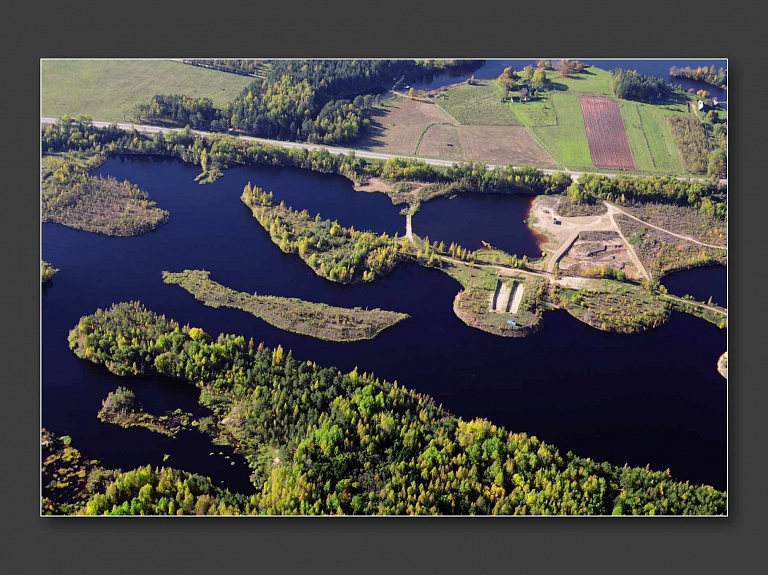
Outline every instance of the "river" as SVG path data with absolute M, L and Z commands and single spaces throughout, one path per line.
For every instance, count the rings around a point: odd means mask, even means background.
M 206 475 L 235 491 L 252 492 L 245 463 L 225 448 L 212 445 L 205 435 L 184 431 L 175 440 L 143 429 L 128 430 L 98 421 L 96 414 L 107 393 L 120 385 L 131 388 L 152 413 L 171 409 L 198 410 L 194 387 L 160 378 L 143 380 L 113 376 L 104 368 L 79 359 L 67 348 L 67 334 L 81 316 L 120 301 L 139 300 L 152 310 L 212 334 L 233 333 L 293 350 L 295 357 L 350 370 L 355 367 L 431 395 L 452 412 L 465 418 L 483 417 L 516 432 L 524 431 L 566 451 L 610 463 L 669 468 L 675 478 L 726 488 L 726 381 L 716 371 L 717 358 L 726 348 L 726 332 L 698 318 L 678 313 L 662 328 L 634 336 L 605 333 L 584 325 L 561 310 L 545 314 L 543 330 L 525 339 L 504 339 L 467 327 L 452 313 L 452 302 L 461 285 L 440 271 L 407 264 L 373 284 L 339 285 L 316 276 L 296 255 L 282 253 L 238 198 L 247 181 L 273 192 L 277 200 L 360 229 L 404 233 L 404 218 L 384 194 L 355 192 L 348 179 L 296 169 L 255 166 L 232 168 L 217 182 L 203 186 L 192 181 L 200 168 L 175 159 L 155 157 L 110 158 L 95 173 L 129 180 L 146 190 L 159 206 L 170 211 L 170 222 L 151 233 L 131 238 L 116 238 L 74 230 L 58 224 L 42 225 L 42 257 L 61 270 L 42 291 L 42 425 L 56 434 L 69 434 L 80 451 L 110 467 L 129 469 L 143 464 L 162 465 L 163 454 L 171 454 L 170 465 Z M 412 315 L 372 340 L 337 344 L 283 331 L 237 309 L 207 307 L 181 288 L 162 283 L 162 270 L 206 269 L 213 280 L 237 290 L 300 298 L 332 305 L 380 307 Z M 522 197 L 465 195 L 425 204 L 414 217 L 414 231 L 474 248 L 483 239 L 519 255 L 534 255 L 535 243 L 523 220 L 531 199 Z M 475 233 L 466 222 L 477 222 L 483 229 Z M 707 282 L 705 268 L 694 283 Z M 684 284 L 677 293 L 691 293 Z M 457 239 L 447 236 L 453 226 Z

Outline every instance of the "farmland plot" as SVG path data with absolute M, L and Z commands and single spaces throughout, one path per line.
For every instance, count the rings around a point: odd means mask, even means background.
M 628 142 L 620 109 L 616 101 L 606 98 L 582 97 L 580 101 L 584 119 L 588 142 L 593 163 L 596 167 L 607 168 L 635 169 L 632 153 Z

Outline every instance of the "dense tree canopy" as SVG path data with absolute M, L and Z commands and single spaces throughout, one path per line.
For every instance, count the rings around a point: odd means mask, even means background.
M 246 501 L 197 483 L 188 496 L 183 484 L 176 482 L 176 472 L 143 468 L 92 495 L 85 506 L 86 512 L 178 513 L 178 504 L 184 502 L 185 512 L 214 512 L 284 514 L 716 514 L 725 512 L 726 494 L 707 486 L 696 486 L 674 480 L 669 474 L 644 468 L 618 467 L 567 454 L 525 433 L 512 433 L 485 420 L 464 421 L 442 410 L 432 399 L 354 369 L 350 374 L 296 359 L 281 347 L 269 349 L 229 334 L 213 339 L 199 329 L 181 325 L 130 301 L 82 318 L 69 335 L 70 348 L 79 356 L 104 365 L 117 374 L 146 375 L 157 373 L 189 381 L 201 388 L 201 402 L 213 410 L 219 435 L 228 439 L 247 458 L 257 492 Z M 199 494 L 209 496 L 197 510 Z
M 658 101 L 663 99 L 668 93 L 670 89 L 664 81 L 654 76 L 639 73 L 635 70 L 626 70 L 618 68 L 612 70 L 611 87 L 615 95 L 620 98 L 632 100 L 647 101 Z

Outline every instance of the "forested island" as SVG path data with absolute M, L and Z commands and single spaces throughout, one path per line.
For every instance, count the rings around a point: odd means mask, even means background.
M 256 493 L 248 498 L 229 495 L 222 509 L 225 513 L 296 514 L 724 514 L 727 494 L 709 487 L 675 481 L 669 473 L 600 463 L 568 453 L 562 456 L 557 449 L 523 433 L 512 433 L 485 420 L 465 421 L 446 412 L 430 398 L 356 370 L 346 373 L 295 358 L 281 347 L 270 349 L 238 336 L 222 334 L 215 340 L 200 330 L 160 317 L 137 302 L 126 302 L 82 318 L 69 335 L 70 348 L 80 357 L 103 365 L 118 375 L 164 375 L 189 381 L 201 388 L 200 402 L 213 410 L 219 436 L 226 438 L 248 460 Z M 218 513 L 220 507 L 205 502 L 227 496 L 200 478 L 200 496 L 209 495 L 197 509 L 197 495 L 187 496 L 161 479 L 186 472 L 140 468 L 97 486 L 72 511 L 76 513 L 179 513 L 180 502 L 186 513 Z
M 377 309 L 371 310 L 344 308 L 292 298 L 287 298 L 238 292 L 210 280 L 210 272 L 199 270 L 187 270 L 179 273 L 163 272 L 163 281 L 168 284 L 178 285 L 195 296 L 199 300 L 212 307 L 231 307 L 248 312 L 274 326 L 284 330 L 330 341 L 356 341 L 364 339 L 371 339 L 387 328 L 410 316 L 406 314 Z

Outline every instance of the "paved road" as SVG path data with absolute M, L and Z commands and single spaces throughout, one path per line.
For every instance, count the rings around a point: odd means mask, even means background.
M 285 148 L 304 148 L 310 150 L 318 150 L 325 148 L 329 153 L 346 155 L 352 152 L 359 158 L 385 160 L 392 158 L 409 158 L 418 159 L 430 165 L 451 167 L 455 162 L 451 160 L 443 160 L 404 155 L 379 153 L 348 148 L 332 147 L 296 142 L 282 141 L 246 136 L 235 136 L 244 140 L 255 141 Z M 179 127 L 173 128 L 127 123 L 117 123 L 118 127 L 125 130 L 135 129 L 140 132 L 151 133 L 178 131 Z M 571 171 L 566 168 L 558 170 L 538 168 L 542 172 L 548 174 L 567 172 L 573 180 L 577 180 L 584 172 Z M 59 118 L 41 117 L 41 124 L 48 124 L 55 123 Z M 92 124 L 97 127 L 105 127 L 110 126 L 111 122 L 93 121 Z M 203 136 L 208 136 L 212 133 L 192 130 L 193 133 Z M 593 172 L 589 172 L 610 177 L 616 177 L 616 174 Z M 495 168 L 496 164 L 485 164 L 489 170 Z M 679 180 L 687 180 L 690 178 L 678 177 Z M 705 181 L 704 177 L 696 179 L 700 181 Z M 720 181 L 727 184 L 727 178 Z

